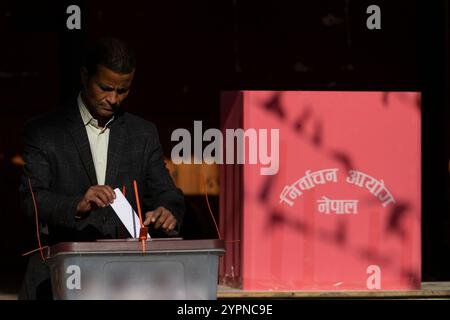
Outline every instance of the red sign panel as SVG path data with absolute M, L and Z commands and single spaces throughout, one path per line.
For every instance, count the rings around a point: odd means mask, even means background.
M 242 128 L 244 133 L 244 158 L 238 163 L 222 165 L 221 186 L 221 229 L 227 243 L 227 252 L 221 267 L 222 282 L 232 280 L 246 290 L 386 290 L 419 289 L 421 281 L 421 189 L 420 93 L 409 92 L 243 91 L 238 93 L 225 93 L 222 100 L 222 130 Z

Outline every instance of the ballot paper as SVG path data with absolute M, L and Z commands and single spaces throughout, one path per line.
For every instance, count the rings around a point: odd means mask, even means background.
M 133 238 L 138 238 L 140 231 L 140 221 L 138 216 L 132 207 L 119 188 L 114 189 L 116 197 L 111 205 L 111 206 L 126 228 Z M 147 233 L 147 239 L 151 239 L 150 235 Z

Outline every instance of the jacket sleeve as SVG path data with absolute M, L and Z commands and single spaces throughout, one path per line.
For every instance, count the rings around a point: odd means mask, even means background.
M 50 225 L 77 229 L 81 222 L 76 220 L 75 216 L 77 204 L 81 198 L 61 195 L 51 191 L 52 177 L 52 167 L 42 137 L 40 137 L 39 127 L 29 123 L 26 127 L 24 137 L 25 142 L 23 156 L 25 163 L 19 188 L 20 200 L 20 206 L 27 216 L 32 217 L 35 213 L 34 206 L 29 184 L 30 180 L 36 202 L 39 219 L 40 221 Z
M 160 206 L 165 208 L 172 212 L 177 221 L 176 229 L 179 230 L 182 223 L 185 211 L 185 200 L 182 191 L 176 187 L 165 165 L 163 153 L 156 127 L 152 125 L 152 130 L 151 135 L 147 143 L 145 152 L 146 156 L 144 167 L 145 173 L 145 178 L 149 193 L 144 196 L 144 201 L 148 208 L 152 210 Z

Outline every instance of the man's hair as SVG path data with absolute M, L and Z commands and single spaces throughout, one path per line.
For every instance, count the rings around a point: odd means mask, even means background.
M 117 73 L 126 74 L 130 73 L 135 69 L 136 63 L 136 59 L 135 52 L 123 41 L 115 38 L 108 37 L 102 38 L 96 41 L 86 52 L 83 65 L 87 70 L 89 75 L 94 75 L 97 71 L 98 65 L 101 65 Z

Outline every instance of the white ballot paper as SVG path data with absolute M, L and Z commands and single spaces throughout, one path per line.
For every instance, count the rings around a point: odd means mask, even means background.
M 111 206 L 126 228 L 133 238 L 139 238 L 140 228 L 140 222 L 138 216 L 129 203 L 119 188 L 114 189 L 116 197 L 111 205 Z M 147 239 L 151 239 L 150 234 L 147 234 Z

